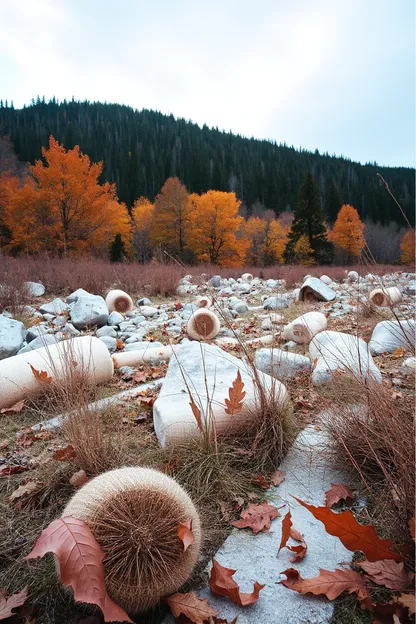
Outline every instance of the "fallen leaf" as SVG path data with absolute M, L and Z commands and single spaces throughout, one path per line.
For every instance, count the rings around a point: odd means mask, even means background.
M 325 506 L 329 508 L 338 503 L 342 500 L 350 499 L 354 498 L 348 486 L 341 484 L 331 484 L 331 488 L 325 492 Z
M 270 480 L 273 485 L 276 486 L 280 485 L 285 479 L 285 475 L 286 476 L 284 472 L 279 470 L 276 470 L 271 476 Z
M 414 615 L 416 611 L 416 599 L 415 594 L 408 593 L 404 594 L 400 594 L 393 597 L 393 601 L 399 603 L 405 607 L 408 608 L 410 616 Z
M 7 595 L 7 593 L 3 591 L 0 591 L 0 620 L 4 620 L 14 615 L 13 610 L 23 605 L 28 597 L 28 588 L 27 586 L 19 592 L 11 595 Z
M 292 527 L 291 514 L 289 510 L 283 519 L 282 524 L 282 535 L 277 555 L 278 553 L 279 555 L 280 550 L 285 547 L 290 536 L 290 532 Z
M 72 486 L 77 488 L 82 486 L 83 485 L 89 480 L 87 476 L 85 471 L 81 469 L 73 474 L 70 478 L 69 481 Z
M 184 552 L 195 542 L 195 538 L 192 529 L 192 519 L 188 519 L 183 523 L 179 523 L 179 525 L 177 533 L 179 538 L 183 543 L 184 547 Z
M 241 377 L 240 371 L 238 370 L 236 379 L 233 382 L 228 392 L 230 398 L 225 398 L 226 407 L 224 411 L 228 414 L 231 415 L 241 412 L 243 406 L 244 398 L 247 393 L 243 390 L 244 384 Z
M 253 482 L 257 485 L 258 485 L 264 489 L 269 489 L 270 485 L 270 484 L 265 478 L 263 475 L 259 474 L 260 475 L 254 475 L 253 478 Z
M 62 461 L 69 461 L 75 458 L 76 457 L 76 453 L 72 445 L 68 445 L 68 446 L 56 450 L 53 457 L 57 460 Z
M 208 601 L 197 596 L 196 592 L 191 592 L 187 593 L 177 593 L 171 596 L 166 600 L 175 618 L 177 618 L 182 614 L 195 624 L 203 624 L 205 620 L 218 614 L 220 612 L 215 610 L 209 605 Z
M 23 400 L 16 403 L 10 407 L 8 408 L 4 408 L 0 410 L 0 414 L 14 413 L 18 413 L 21 412 L 25 404 L 25 400 Z
M 392 355 L 392 358 L 397 359 L 405 356 L 406 352 L 405 351 L 402 347 L 398 347 L 394 352 Z
M 391 539 L 382 539 L 378 536 L 374 527 L 370 525 L 360 525 L 350 510 L 344 511 L 340 513 L 336 513 L 325 507 L 314 507 L 293 496 L 298 502 L 312 513 L 314 517 L 323 523 L 327 532 L 331 535 L 338 537 L 345 547 L 350 551 L 361 550 L 369 561 L 377 561 L 381 559 L 392 559 L 400 561 L 405 558 L 401 555 L 389 549 L 394 545 Z
M 104 557 L 104 553 L 86 523 L 69 515 L 55 520 L 45 528 L 37 539 L 31 552 L 26 556 L 25 561 L 43 556 L 50 551 L 55 554 L 59 563 L 59 572 L 62 583 L 72 587 L 75 601 L 96 604 L 103 613 L 106 622 L 118 621 L 123 622 L 132 622 L 125 612 L 113 602 L 107 593 L 104 582 L 104 575 L 102 561 Z
M 280 573 L 285 575 L 287 579 L 279 582 L 285 586 L 297 592 L 303 594 L 311 593 L 315 595 L 325 595 L 328 599 L 333 600 L 339 596 L 345 591 L 349 593 L 356 593 L 359 599 L 363 599 L 367 598 L 369 594 L 365 577 L 354 571 L 349 569 L 337 569 L 334 571 L 330 571 L 323 569 L 319 569 L 319 576 L 307 579 L 303 579 L 298 571 L 292 567 Z
M 211 570 L 209 582 L 210 590 L 214 595 L 226 597 L 236 604 L 242 606 L 247 606 L 256 602 L 259 598 L 259 593 L 264 586 L 255 581 L 252 593 L 240 593 L 239 585 L 236 582 L 232 577 L 235 574 L 236 570 L 229 569 L 222 566 L 214 559 L 212 559 L 213 566 Z
M 0 477 L 5 476 L 10 476 L 10 475 L 19 473 L 30 469 L 29 468 L 28 466 L 18 465 L 5 465 L 0 468 Z
M 250 528 L 256 534 L 261 531 L 265 532 L 269 530 L 271 526 L 271 521 L 281 515 L 280 514 L 276 507 L 273 506 L 264 501 L 260 504 L 256 504 L 250 503 L 247 508 L 241 511 L 241 520 L 231 522 L 232 526 L 239 528 Z
M 415 540 L 415 517 L 413 517 L 409 519 L 408 524 L 411 537 Z
M 300 542 L 300 545 L 294 546 L 287 546 L 288 550 L 294 553 L 294 557 L 291 557 L 290 560 L 293 563 L 300 561 L 305 557 L 307 550 L 307 545 L 301 533 L 295 529 L 291 528 L 290 533 L 290 537 L 296 541 Z
M 43 383 L 48 383 L 48 384 L 52 383 L 52 379 L 53 378 L 48 375 L 47 371 L 40 371 L 36 369 L 30 364 L 29 365 L 35 378 L 39 381 Z
M 34 481 L 30 481 L 25 484 L 21 485 L 15 490 L 13 491 L 11 495 L 7 497 L 6 501 L 10 503 L 16 501 L 21 498 L 32 494 L 39 490 L 40 484 Z
M 202 418 L 201 413 L 199 409 L 194 401 L 194 400 L 191 396 L 190 404 L 193 414 L 197 423 L 199 429 L 202 434 L 203 431 Z
M 367 574 L 370 579 L 379 585 L 382 585 L 394 591 L 400 591 L 407 588 L 412 581 L 414 575 L 407 572 L 404 568 L 404 562 L 398 563 L 391 560 L 381 560 L 376 562 L 364 561 L 357 562 L 356 565 L 362 568 Z

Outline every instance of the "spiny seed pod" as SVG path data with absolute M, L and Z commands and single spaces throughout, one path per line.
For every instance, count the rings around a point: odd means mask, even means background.
M 109 312 L 116 311 L 120 313 L 125 313 L 133 309 L 133 302 L 131 298 L 128 294 L 121 290 L 111 290 L 107 295 L 105 301 L 107 305 Z
M 213 311 L 204 308 L 198 308 L 192 315 L 188 321 L 187 328 L 187 332 L 190 337 L 196 340 L 211 340 L 217 335 L 220 329 L 220 321 Z
M 199 308 L 208 308 L 210 307 L 212 303 L 210 298 L 207 296 L 200 296 L 197 300 L 197 304 Z
M 162 473 L 152 469 L 139 467 L 131 467 L 113 470 L 100 475 L 83 486 L 71 499 L 63 512 L 63 516 L 71 515 L 86 522 L 105 554 L 103 562 L 105 584 L 110 597 L 129 614 L 141 612 L 155 605 L 161 598 L 174 592 L 188 579 L 199 556 L 201 540 L 201 529 L 198 513 L 189 496 L 175 480 Z M 178 536 L 179 523 L 183 523 L 192 519 L 192 531 L 196 541 L 184 552 L 184 545 Z
M 402 298 L 401 291 L 396 287 L 392 287 L 388 288 L 378 288 L 374 290 L 370 293 L 369 298 L 370 302 L 375 305 L 381 307 L 387 307 L 395 304 L 400 302 Z

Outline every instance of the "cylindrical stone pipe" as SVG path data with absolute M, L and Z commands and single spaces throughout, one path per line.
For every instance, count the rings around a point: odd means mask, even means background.
M 145 363 L 154 363 L 160 361 L 169 361 L 174 353 L 179 347 L 177 346 L 166 346 L 157 348 L 151 347 L 139 350 L 135 350 L 115 353 L 112 356 L 115 369 L 125 366 L 136 366 Z
M 317 312 L 309 312 L 302 315 L 291 322 L 283 329 L 283 337 L 287 340 L 291 340 L 297 343 L 304 344 L 309 343 L 315 335 L 322 331 L 326 330 L 327 326 L 327 320 L 324 314 Z
M 77 373 L 90 385 L 95 385 L 109 381 L 113 377 L 114 368 L 112 360 L 106 345 L 96 337 L 85 336 L 77 337 L 1 360 L 0 365 L 0 409 L 9 407 L 22 400 L 35 398 L 48 389 L 49 382 L 38 380 L 34 371 L 45 372 L 47 377 L 52 379 L 51 384 L 64 380 L 72 374 Z
M 108 309 L 110 313 L 114 311 L 121 313 L 125 313 L 133 309 L 133 302 L 130 296 L 125 292 L 121 290 L 111 290 L 107 295 L 105 301 L 107 305 Z
M 390 287 L 388 288 L 379 288 L 375 289 L 370 293 L 369 298 L 370 302 L 375 305 L 379 307 L 388 307 L 396 304 L 400 302 L 402 298 L 402 294 L 398 287 Z
M 190 337 L 196 340 L 211 340 L 217 335 L 220 329 L 220 321 L 214 312 L 205 308 L 198 308 L 189 319 L 187 325 L 187 332 Z

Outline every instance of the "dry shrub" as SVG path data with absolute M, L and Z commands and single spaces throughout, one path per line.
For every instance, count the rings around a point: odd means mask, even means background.
M 402 399 L 393 398 L 391 391 L 384 386 L 355 379 L 354 396 L 356 401 L 352 400 L 351 387 L 345 388 L 337 379 L 333 382 L 328 404 L 328 411 L 322 422 L 329 432 L 336 461 L 344 463 L 360 480 L 368 494 L 375 513 L 375 523 L 379 522 L 382 530 L 394 538 L 405 541 L 409 537 L 407 523 L 410 517 L 414 515 L 415 497 L 414 406 L 408 396 Z

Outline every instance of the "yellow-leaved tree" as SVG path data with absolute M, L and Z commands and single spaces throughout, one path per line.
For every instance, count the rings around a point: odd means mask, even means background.
M 152 256 L 152 250 L 150 234 L 151 234 L 151 226 L 154 214 L 154 205 L 145 197 L 140 197 L 135 200 L 132 210 L 133 228 L 133 238 L 132 243 L 135 254 L 141 263 L 144 263 L 150 260 Z
M 183 259 L 186 245 L 189 222 L 190 208 L 187 189 L 176 176 L 167 179 L 155 200 L 154 209 L 150 232 L 151 241 L 153 246 L 158 246 L 168 253 Z
M 357 210 L 349 204 L 346 204 L 341 207 L 329 238 L 340 249 L 348 253 L 348 261 L 353 257 L 359 256 L 361 251 L 365 245 L 365 240 L 363 234 L 365 226 L 360 219 Z
M 294 259 L 296 263 L 301 264 L 307 266 L 311 266 L 315 264 L 313 248 L 311 246 L 307 235 L 302 235 L 295 244 L 294 249 Z
M 281 224 L 278 219 L 272 218 L 268 218 L 250 217 L 245 223 L 243 229 L 244 235 L 248 240 L 250 245 L 247 254 L 247 262 L 256 266 L 266 266 L 283 262 L 283 253 L 286 245 L 289 227 Z
M 244 263 L 249 242 L 242 234 L 241 230 L 244 219 L 238 213 L 240 202 L 233 193 L 211 190 L 201 195 L 193 194 L 189 196 L 190 212 L 189 229 L 187 246 L 201 262 L 208 262 L 221 266 L 239 266 Z
M 82 154 L 78 145 L 68 151 L 51 136 L 48 149 L 42 148 L 43 161 L 39 159 L 34 165 L 29 167 L 29 175 L 25 184 L 10 197 L 4 212 L 4 222 L 11 232 L 9 247 L 30 253 L 44 251 L 61 254 L 80 254 L 91 252 L 107 256 L 116 235 L 120 235 L 126 250 L 128 250 L 131 234 L 131 222 L 126 206 L 118 201 L 114 185 L 108 183 L 100 184 L 98 180 L 102 170 L 102 163 L 91 163 L 87 155 Z
M 401 260 L 403 264 L 408 264 L 413 265 L 415 261 L 415 232 L 413 229 L 409 229 L 404 235 L 402 239 L 400 244 L 401 252 Z

